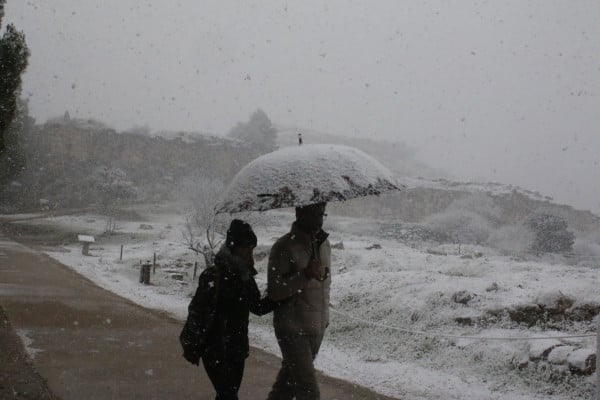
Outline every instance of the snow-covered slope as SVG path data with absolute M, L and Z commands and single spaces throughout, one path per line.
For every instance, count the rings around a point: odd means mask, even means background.
M 556 368 L 546 360 L 537 360 L 538 347 L 548 346 L 546 342 L 526 338 L 584 334 L 593 335 L 594 322 L 586 321 L 527 326 L 513 321 L 507 312 L 528 305 L 551 304 L 564 296 L 572 301 L 569 307 L 597 304 L 599 261 L 580 263 L 573 260 L 532 258 L 501 255 L 486 247 L 463 246 L 439 245 L 382 236 L 379 221 L 351 218 L 329 217 L 325 228 L 330 231 L 333 253 L 332 320 L 316 365 L 326 373 L 370 387 L 377 391 L 404 399 L 547 399 L 552 400 L 591 399 L 595 375 L 571 375 L 562 363 Z M 165 310 L 183 319 L 194 285 L 192 278 L 194 258 L 181 242 L 182 215 L 148 214 L 145 222 L 121 222 L 118 235 L 97 238 L 91 257 L 83 257 L 77 244 L 51 250 L 49 254 L 106 288 L 145 306 Z M 288 230 L 293 217 L 290 212 L 271 213 L 263 226 L 256 226 L 260 244 L 256 251 L 258 278 L 263 289 L 266 278 L 266 254 L 273 241 Z M 60 217 L 36 222 L 97 235 L 104 224 L 98 216 Z M 251 320 L 251 343 L 278 354 L 269 316 Z M 595 337 L 576 337 L 557 340 L 571 356 L 578 349 L 582 354 L 595 348 Z M 156 251 L 159 265 L 151 287 L 138 282 L 140 260 L 150 260 Z M 443 335 L 487 338 L 491 340 L 459 339 Z M 119 261 L 120 244 L 125 244 L 124 261 Z M 567 358 L 556 352 L 554 360 Z

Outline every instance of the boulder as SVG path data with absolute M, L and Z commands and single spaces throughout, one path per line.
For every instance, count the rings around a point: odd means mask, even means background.
M 572 346 L 566 345 L 561 345 L 553 348 L 550 352 L 547 357 L 548 361 L 552 364 L 563 364 L 567 363 L 567 357 L 576 349 Z
M 595 371 L 596 367 L 596 354 L 594 349 L 584 348 L 573 351 L 567 358 L 567 362 L 572 373 L 579 374 L 590 375 Z
M 562 345 L 561 341 L 554 339 L 546 339 L 540 340 L 531 341 L 529 345 L 529 356 L 530 360 L 535 361 L 542 359 L 546 359 L 552 350 L 557 347 Z
M 488 292 L 497 291 L 499 290 L 499 285 L 495 282 L 494 282 L 486 288 L 487 293 Z
M 472 300 L 476 297 L 476 294 L 469 292 L 465 290 L 463 290 L 453 294 L 452 299 L 455 303 L 463 304 L 466 305 Z

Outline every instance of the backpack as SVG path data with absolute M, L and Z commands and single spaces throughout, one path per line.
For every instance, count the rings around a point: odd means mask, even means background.
M 189 362 L 195 365 L 199 365 L 200 358 L 203 356 L 207 348 L 209 336 L 215 324 L 217 313 L 217 305 L 219 290 L 219 275 L 218 270 L 214 267 L 209 267 L 202 272 L 199 278 L 199 283 L 194 296 L 188 307 L 188 316 L 179 337 L 179 340 L 183 350 L 183 356 Z

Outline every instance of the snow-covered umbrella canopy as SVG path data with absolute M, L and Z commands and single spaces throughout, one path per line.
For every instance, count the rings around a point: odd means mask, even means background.
M 397 183 L 391 172 L 377 161 L 363 152 L 352 147 L 337 145 L 320 145 L 286 147 L 260 157 L 252 161 L 237 174 L 224 193 L 223 200 L 217 207 L 217 213 L 232 213 L 248 211 L 264 211 L 272 209 L 303 206 L 323 202 L 344 201 L 363 196 L 378 195 L 385 192 L 405 189 Z

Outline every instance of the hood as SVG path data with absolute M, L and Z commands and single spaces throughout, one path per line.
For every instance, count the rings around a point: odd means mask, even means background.
M 226 245 L 222 245 L 215 257 L 215 266 L 226 276 L 236 276 L 245 275 L 249 270 L 251 276 L 255 276 L 257 272 L 254 267 L 238 256 L 232 253 L 230 249 Z

